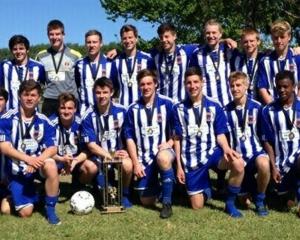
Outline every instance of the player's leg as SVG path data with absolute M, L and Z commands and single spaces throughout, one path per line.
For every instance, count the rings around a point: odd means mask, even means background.
M 172 198 L 173 186 L 175 177 L 174 176 L 174 171 L 172 165 L 173 162 L 175 158 L 175 152 L 171 149 L 166 149 L 158 152 L 156 159 L 160 174 L 162 186 L 162 201 L 163 207 L 161 212 L 160 215 L 161 218 L 169 218 L 172 214 Z
M 93 161 L 86 159 L 86 160 L 82 162 L 78 169 L 74 168 L 76 169 L 73 170 L 78 171 L 78 179 L 80 183 L 85 184 L 91 183 L 92 181 L 95 177 L 98 171 L 98 167 L 97 166 Z M 75 175 L 77 175 L 76 173 Z
M 256 158 L 255 163 L 257 171 L 257 192 L 255 197 L 255 201 L 256 211 L 259 216 L 264 216 L 268 215 L 268 211 L 266 207 L 264 202 L 265 198 L 265 193 L 270 180 L 270 164 L 268 156 L 264 154 L 261 154 Z
M 297 154 L 295 161 L 295 166 L 294 164 L 295 170 L 295 177 L 296 179 L 295 178 L 296 184 L 296 196 L 298 204 L 298 217 L 300 217 L 300 156 Z
M 52 224 L 57 225 L 61 223 L 55 212 L 55 206 L 58 200 L 59 184 L 59 177 L 56 162 L 52 159 L 47 159 L 41 169 L 42 173 L 42 174 L 45 178 L 45 191 L 46 195 L 45 200 L 46 216 L 49 223 Z
M 227 161 L 222 157 L 218 164 L 218 168 L 222 169 L 226 169 L 230 170 L 230 173 L 228 181 L 227 193 L 227 197 L 225 206 L 225 210 L 230 216 L 235 217 L 242 217 L 242 215 L 237 209 L 235 205 L 236 195 L 240 192 L 240 188 L 244 175 L 244 162 L 242 158 Z
M 122 164 L 123 176 L 122 174 L 123 182 L 123 187 L 122 200 L 122 204 L 125 208 L 129 208 L 132 207 L 132 204 L 129 199 L 129 189 L 132 178 L 133 168 L 132 160 L 129 158 L 125 158 L 123 159 L 122 160 Z

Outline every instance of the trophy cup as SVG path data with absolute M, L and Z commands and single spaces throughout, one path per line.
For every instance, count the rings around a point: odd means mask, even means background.
M 105 183 L 104 188 L 102 192 L 102 209 L 101 213 L 120 213 L 125 211 L 124 207 L 122 205 L 122 194 L 123 190 L 122 185 L 122 160 L 119 158 L 114 157 L 114 152 L 111 152 L 112 159 L 105 158 L 102 165 L 103 175 L 104 173 Z M 111 172 L 113 172 L 113 180 L 108 178 L 111 176 Z

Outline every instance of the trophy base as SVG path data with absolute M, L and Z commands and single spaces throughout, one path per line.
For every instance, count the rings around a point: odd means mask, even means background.
M 125 212 L 125 208 L 122 206 L 102 206 L 101 209 L 101 214 L 119 213 L 121 213 Z

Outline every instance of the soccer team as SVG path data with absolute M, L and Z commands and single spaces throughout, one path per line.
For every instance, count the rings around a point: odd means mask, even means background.
M 124 25 L 120 31 L 123 52 L 109 51 L 108 57 L 101 52 L 102 36 L 98 30 L 89 30 L 85 35 L 86 57 L 64 45 L 64 24 L 58 20 L 51 20 L 46 28 L 51 48 L 39 52 L 35 60 L 29 58 L 30 43 L 23 35 L 15 35 L 8 41 L 12 59 L 2 61 L 0 67 L 0 147 L 1 155 L 0 175 L 1 213 L 8 214 L 14 210 L 21 217 L 31 217 L 35 204 L 41 199 L 34 187 L 34 180 L 39 179 L 44 185 L 45 216 L 50 224 L 57 225 L 61 223 L 55 209 L 59 194 L 59 174 L 72 174 L 72 186 L 83 184 L 93 184 L 98 191 L 104 187 L 105 177 L 101 170 L 103 159 L 122 158 L 123 178 L 122 205 L 127 208 L 132 207 L 130 189 L 136 190 L 143 206 L 154 206 L 159 198 L 162 203 L 160 218 L 169 218 L 172 214 L 172 195 L 174 186 L 184 184 L 192 209 L 203 208 L 206 200 L 211 198 L 212 187 L 209 174 L 210 168 L 218 173 L 218 184 L 224 187 L 224 174 L 229 170 L 228 183 L 226 187 L 225 212 L 234 217 L 243 217 L 236 205 L 236 198 L 246 205 L 253 201 L 257 215 L 264 216 L 269 214 L 265 201 L 267 188 L 270 182 L 278 193 L 293 192 L 300 204 L 300 103 L 298 98 L 300 62 L 299 48 L 290 49 L 291 28 L 288 22 L 281 20 L 271 24 L 271 35 L 274 47 L 273 51 L 259 52 L 260 38 L 257 30 L 249 28 L 243 30 L 241 36 L 242 53 L 237 48 L 237 43 L 230 39 L 222 40 L 222 27 L 216 20 L 208 20 L 204 27 L 205 44 L 176 45 L 176 30 L 173 25 L 166 23 L 160 25 L 157 30 L 161 46 L 146 53 L 137 49 L 138 35 L 137 29 L 131 25 Z

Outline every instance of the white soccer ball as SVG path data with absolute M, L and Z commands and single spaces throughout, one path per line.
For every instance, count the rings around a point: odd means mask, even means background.
M 91 212 L 95 204 L 95 202 L 94 198 L 91 193 L 90 193 L 86 191 L 79 191 L 75 193 L 71 196 L 70 203 L 71 211 L 75 214 L 82 215 L 87 214 Z

